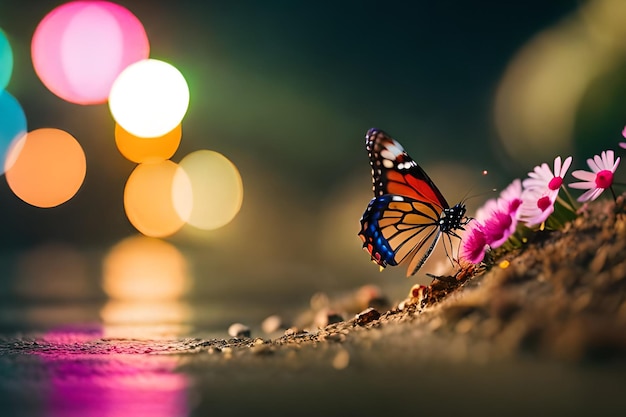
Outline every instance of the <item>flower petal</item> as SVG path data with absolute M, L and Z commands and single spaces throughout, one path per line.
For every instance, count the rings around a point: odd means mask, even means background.
M 597 188 L 593 194 L 593 195 L 591 199 L 592 201 L 596 199 L 603 193 L 604 189 L 602 188 Z
M 572 156 L 568 156 L 570 157 L 566 158 L 560 171 L 558 175 L 559 176 L 562 178 L 564 177 L 571 165 L 573 158 Z
M 522 184 L 524 189 L 527 189 L 542 188 L 546 186 L 546 182 L 544 180 L 532 178 L 528 178 L 524 180 Z
M 606 159 L 606 163 L 604 167 L 606 169 L 610 169 L 610 167 L 614 165 L 615 158 L 614 157 L 614 151 L 612 150 L 608 150 L 604 153 L 603 151 L 603 157 L 607 158 Z
M 621 159 L 619 156 L 615 161 L 615 162 L 611 170 L 614 173 L 619 165 Z
M 561 170 L 561 157 L 559 156 L 557 156 L 554 161 L 554 176 L 561 176 L 560 172 Z
M 592 189 L 596 188 L 596 186 L 595 181 L 591 182 L 577 182 L 568 184 L 569 188 L 580 189 Z
M 551 179 L 553 176 L 553 174 L 549 167 L 547 163 L 543 163 L 536 171 L 543 179 Z
M 598 168 L 599 168 L 598 171 L 593 171 L 596 172 L 603 170 L 606 165 L 605 162 L 605 152 L 602 152 L 601 155 L 595 155 L 594 157 L 594 161 Z
M 572 176 L 578 179 L 585 181 L 595 181 L 596 175 L 596 173 L 583 170 L 577 170 L 572 172 Z
M 480 208 L 476 210 L 475 218 L 475 222 L 479 222 L 482 223 L 483 221 L 491 216 L 493 212 L 497 211 L 498 207 L 497 200 L 492 198 L 486 201 Z
M 593 189 L 590 189 L 584 193 L 579 197 L 578 197 L 577 201 L 581 202 L 592 201 L 594 200 L 602 193 L 603 189 L 595 188 L 591 188 Z
M 484 258 L 486 246 L 486 240 L 485 235 L 482 229 L 482 225 L 475 220 L 468 225 L 463 237 L 459 255 L 459 259 L 463 259 L 475 264 L 480 263 Z

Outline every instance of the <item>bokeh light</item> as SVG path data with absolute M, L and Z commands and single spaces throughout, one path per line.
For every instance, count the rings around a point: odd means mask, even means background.
M 109 104 L 112 115 L 116 122 L 127 131 L 136 136 L 150 138 L 161 136 L 171 131 L 180 124 L 187 110 L 189 103 L 189 89 L 186 81 L 180 71 L 170 64 L 159 60 L 151 59 L 146 59 L 133 64 L 126 68 L 114 82 L 109 98 Z
M 177 299 L 185 295 L 189 289 L 191 282 L 186 259 L 176 247 L 169 243 L 159 239 L 142 236 L 133 236 L 123 240 L 115 245 L 106 256 L 103 263 L 103 289 L 109 297 L 120 300 L 138 300 L 149 301 Z
M 11 47 L 9 42 L 4 32 L 0 28 L 0 90 L 5 89 L 8 84 L 11 77 L 12 72 L 13 68 L 13 55 Z
M 102 342 L 101 339 L 114 339 L 114 335 L 107 334 L 107 329 L 89 328 L 85 329 L 78 326 L 63 326 L 59 329 L 49 330 L 39 337 L 52 347 L 47 349 L 34 349 L 32 354 L 41 370 L 37 382 L 45 388 L 45 395 L 37 403 L 37 414 L 55 417 L 73 415 L 85 417 L 105 416 L 110 417 L 163 417 L 192 415 L 187 393 L 192 384 L 188 376 L 176 371 L 180 361 L 170 355 L 152 355 L 148 361 L 145 354 L 137 354 L 137 341 L 131 342 L 132 347 L 118 343 L 114 354 L 101 354 L 111 341 Z M 76 345 L 86 346 L 84 354 L 76 355 L 71 353 Z M 152 351 L 145 346 L 145 353 Z
M 173 191 L 175 208 L 182 218 L 186 218 L 189 224 L 202 230 L 211 230 L 224 226 L 234 218 L 241 208 L 243 197 L 243 184 L 238 170 L 233 163 L 221 154 L 217 152 L 206 150 L 202 150 L 187 154 L 180 163 L 181 170 L 177 173 Z M 189 181 L 191 185 L 193 206 L 189 215 L 186 195 Z
M 80 104 L 93 104 L 102 103 L 107 100 L 113 83 L 122 70 L 130 64 L 149 57 L 149 42 L 143 25 L 130 11 L 119 5 L 104 1 L 75 1 L 61 5 L 50 12 L 38 25 L 33 36 L 31 48 L 34 69 L 45 86 L 56 95 L 70 102 Z
M 192 309 L 182 298 L 187 294 L 192 285 L 192 279 L 190 275 L 187 260 L 175 246 L 162 240 L 138 235 L 126 238 L 113 246 L 105 257 L 103 263 L 103 277 L 102 286 L 105 293 L 111 298 L 100 311 L 100 316 L 104 323 L 105 337 L 155 338 L 155 331 L 178 335 L 188 330 L 185 324 L 192 319 Z
M 587 87 L 597 70 L 596 61 L 588 58 L 588 46 L 572 35 L 573 28 L 564 28 L 560 30 L 554 29 L 543 32 L 530 41 L 509 64 L 497 92 L 495 107 L 495 122 L 505 150 L 509 155 L 525 164 L 561 152 L 570 152 L 577 107 Z
M 115 138 L 118 149 L 123 156 L 133 162 L 137 163 L 156 162 L 171 158 L 177 150 L 181 140 L 182 134 L 182 127 L 180 124 L 171 131 L 162 136 L 151 138 L 145 138 L 136 136 L 126 131 L 118 124 L 116 124 L 115 133 Z
M 27 123 L 25 114 L 19 102 L 9 93 L 5 90 L 0 91 L 0 158 L 3 163 L 6 159 L 8 151 L 12 143 L 27 133 Z M 5 173 L 5 164 L 2 163 L 1 173 Z
M 191 186 L 188 181 L 185 187 L 184 173 L 181 178 L 179 166 L 170 160 L 165 160 L 158 163 L 146 163 L 138 165 L 128 178 L 124 192 L 124 205 L 127 217 L 133 226 L 144 235 L 154 237 L 164 237 L 176 233 L 184 224 L 192 204 Z M 172 192 L 175 175 L 178 179 L 178 198 L 182 200 L 177 204 L 182 207 L 188 207 L 187 212 L 182 211 L 178 212 L 174 207 Z
M 6 161 L 6 178 L 10 188 L 22 200 L 34 206 L 45 208 L 54 207 L 66 202 L 75 195 L 83 183 L 86 172 L 86 161 L 84 152 L 80 145 L 73 136 L 63 130 L 50 128 L 45 128 L 32 131 L 21 137 L 9 150 Z
M 188 323 L 193 319 L 193 311 L 189 304 L 180 300 L 157 300 L 153 301 L 133 300 L 119 300 L 115 299 L 107 302 L 100 311 L 100 317 L 103 321 L 105 337 L 114 338 L 128 338 L 139 339 L 144 338 L 153 340 L 160 333 L 165 333 L 175 337 L 181 336 L 188 333 L 191 329 Z
M 496 93 L 494 114 L 496 127 L 504 150 L 511 159 L 525 165 L 552 158 L 557 154 L 573 153 L 575 132 L 581 119 L 580 115 L 581 107 L 594 87 L 594 83 L 612 73 L 620 74 L 626 50 L 623 40 L 626 35 L 626 3 L 618 0 L 594 0 L 582 3 L 580 8 L 551 27 L 540 32 L 527 42 L 513 58 L 506 69 Z M 593 141 L 598 140 L 590 136 L 588 140 Z

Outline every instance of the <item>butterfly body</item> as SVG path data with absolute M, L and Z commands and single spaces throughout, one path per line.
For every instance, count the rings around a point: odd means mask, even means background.
M 417 272 L 430 256 L 442 235 L 458 237 L 455 231 L 461 229 L 469 220 L 465 217 L 466 209 L 462 202 L 451 208 L 441 193 L 421 167 L 406 153 L 401 145 L 381 130 L 371 128 L 366 135 L 366 148 L 368 152 L 372 169 L 374 198 L 370 202 L 361 219 L 361 229 L 359 235 L 363 241 L 363 248 L 371 255 L 371 259 L 383 268 L 389 265 L 394 266 L 404 263 L 409 263 L 407 277 Z

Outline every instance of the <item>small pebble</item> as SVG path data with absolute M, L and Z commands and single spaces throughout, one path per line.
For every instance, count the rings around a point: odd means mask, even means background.
M 283 325 L 283 321 L 281 317 L 277 315 L 268 316 L 262 323 L 261 327 L 264 333 L 269 334 L 273 333 L 279 330 Z
M 306 333 L 305 331 L 296 327 L 291 327 L 287 329 L 286 329 L 284 333 L 285 336 L 289 336 Z
M 380 313 L 376 310 L 375 309 L 370 307 L 355 316 L 356 322 L 356 324 L 362 326 L 380 318 Z
M 345 319 L 341 315 L 331 310 L 324 309 L 315 314 L 314 325 L 319 328 L 323 328 L 331 324 L 342 322 Z
M 237 338 L 248 338 L 251 336 L 251 332 L 249 327 L 243 324 L 239 323 L 235 323 L 230 326 L 228 330 L 228 334 L 232 337 Z

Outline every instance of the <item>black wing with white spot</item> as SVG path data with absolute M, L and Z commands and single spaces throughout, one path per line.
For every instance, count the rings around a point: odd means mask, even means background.
M 422 168 L 406 153 L 401 144 L 381 130 L 373 128 L 366 133 L 366 145 L 372 170 L 373 186 L 374 195 L 396 194 L 430 202 L 439 206 L 442 210 L 449 207 L 448 203 L 442 194 Z

